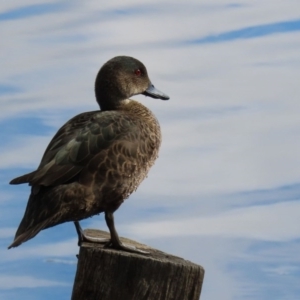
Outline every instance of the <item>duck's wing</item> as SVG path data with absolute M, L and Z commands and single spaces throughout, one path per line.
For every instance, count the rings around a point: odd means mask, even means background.
M 134 129 L 134 125 L 117 111 L 95 111 L 81 114 L 76 116 L 67 122 L 64 126 L 60 128 L 47 147 L 40 164 L 37 170 L 14 179 L 9 184 L 16 184 L 29 183 L 29 185 L 34 185 L 53 186 L 69 182 L 77 176 L 80 172 L 95 156 L 109 147 L 117 141 L 120 141 L 128 131 Z

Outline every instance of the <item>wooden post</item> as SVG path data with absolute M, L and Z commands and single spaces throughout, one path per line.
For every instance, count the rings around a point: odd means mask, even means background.
M 121 242 L 135 246 L 142 250 L 150 252 L 150 254 L 146 255 L 132 253 L 108 249 L 103 249 L 102 244 L 83 243 L 80 249 L 76 276 L 73 288 L 72 300 L 162 300 L 198 300 L 200 296 L 204 274 L 204 269 L 200 266 L 178 257 L 173 256 L 128 239 L 121 238 Z M 102 231 L 89 229 L 85 231 L 89 236 L 105 237 L 109 237 L 108 233 Z

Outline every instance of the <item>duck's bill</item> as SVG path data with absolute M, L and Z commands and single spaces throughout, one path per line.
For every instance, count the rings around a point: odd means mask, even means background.
M 142 93 L 143 95 L 151 97 L 157 99 L 168 100 L 169 98 L 169 96 L 168 96 L 162 92 L 158 90 L 151 84 L 147 89 L 147 90 Z

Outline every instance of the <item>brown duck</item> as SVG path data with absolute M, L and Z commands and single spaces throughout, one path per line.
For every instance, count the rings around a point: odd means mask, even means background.
M 154 88 L 148 76 L 145 66 L 139 60 L 125 56 L 120 56 L 112 59 L 104 64 L 98 73 L 95 83 L 95 95 L 101 110 L 82 113 L 74 117 L 61 127 L 48 145 L 37 170 L 14 179 L 9 183 L 14 184 L 28 183 L 32 187 L 25 213 L 17 231 L 13 242 L 8 248 L 16 247 L 37 235 L 42 230 L 69 221 L 74 222 L 79 238 L 79 245 L 83 241 L 96 241 L 92 238 L 85 235 L 79 224 L 80 220 L 105 212 L 105 219 L 111 235 L 109 246 L 113 248 L 136 252 L 143 251 L 134 249 L 121 243 L 114 225 L 113 214 L 130 194 L 135 191 L 145 177 L 157 157 L 161 141 L 161 135 L 159 123 L 150 110 L 138 102 L 127 98 L 134 95 L 143 94 L 157 99 L 168 100 L 168 96 Z

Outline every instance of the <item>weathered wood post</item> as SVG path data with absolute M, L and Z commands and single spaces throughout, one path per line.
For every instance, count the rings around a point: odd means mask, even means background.
M 192 263 L 181 258 L 170 255 L 128 239 L 121 238 L 122 242 L 135 246 L 142 250 L 150 252 L 150 255 L 144 255 L 107 249 L 103 249 L 101 244 L 83 243 L 80 249 L 76 276 L 73 288 L 72 300 L 162 300 L 198 300 L 200 296 L 204 274 L 204 269 L 200 266 Z M 108 233 L 97 230 L 86 230 L 86 233 L 91 236 L 104 237 L 109 237 Z

